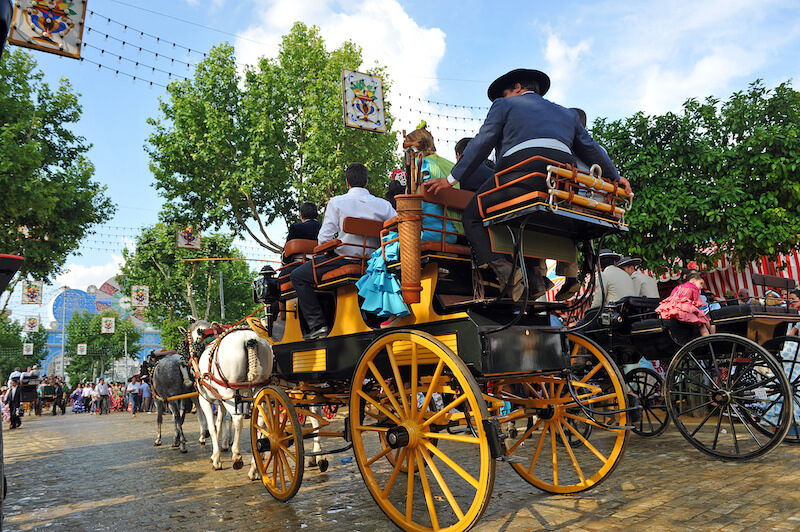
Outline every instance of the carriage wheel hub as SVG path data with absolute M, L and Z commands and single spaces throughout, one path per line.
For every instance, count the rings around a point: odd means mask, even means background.
M 731 402 L 729 393 L 723 390 L 717 390 L 713 392 L 712 397 L 714 402 L 720 405 L 726 405 Z
M 256 447 L 257 451 L 262 453 L 267 452 L 273 452 L 273 443 L 271 439 L 267 437 L 261 437 L 256 442 Z
M 396 449 L 408 446 L 416 446 L 419 440 L 418 433 L 418 426 L 407 421 L 401 425 L 390 428 L 386 434 L 386 440 L 389 447 Z

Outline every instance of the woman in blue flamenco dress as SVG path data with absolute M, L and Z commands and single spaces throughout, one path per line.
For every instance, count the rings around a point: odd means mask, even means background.
M 73 399 L 72 413 L 84 413 L 85 411 L 83 401 L 82 399 L 83 395 L 83 389 L 79 382 L 79 384 L 71 394 L 71 398 Z
M 387 262 L 396 263 L 399 259 L 399 242 L 395 241 L 375 250 L 370 258 L 365 275 L 356 284 L 360 295 L 363 299 L 362 308 L 365 312 L 372 313 L 387 319 L 381 323 L 381 327 L 391 327 L 402 318 L 410 314 L 410 310 L 403 300 L 399 281 L 395 274 L 387 271 Z M 405 137 L 405 144 L 411 144 L 422 156 L 420 174 L 422 183 L 434 178 L 446 177 L 455 164 L 437 155 L 433 137 L 423 126 Z M 423 227 L 421 239 L 431 241 L 441 241 L 443 237 L 446 243 L 456 243 L 456 228 L 450 220 L 444 221 L 445 210 L 442 206 L 422 201 Z M 384 242 L 397 238 L 397 232 L 392 232 L 383 238 Z

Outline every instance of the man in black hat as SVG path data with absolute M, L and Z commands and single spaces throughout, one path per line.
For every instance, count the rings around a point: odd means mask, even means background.
M 601 275 L 602 285 L 602 293 L 599 288 L 599 282 L 594 294 L 591 307 L 598 307 L 602 304 L 607 304 L 615 302 L 623 298 L 636 295 L 634 288 L 633 282 L 629 275 L 617 265 L 622 258 L 622 256 L 608 249 L 603 249 L 598 253 L 598 258 L 602 271 Z
M 607 154 L 582 126 L 576 112 L 543 99 L 550 86 L 549 76 L 537 70 L 515 69 L 498 78 L 488 88 L 488 97 L 493 103 L 479 132 L 470 142 L 448 177 L 429 180 L 425 185 L 434 193 L 472 174 L 494 148 L 497 161 L 497 172 L 537 155 L 574 165 L 576 156 L 588 164 L 599 164 L 605 177 L 618 182 L 630 194 L 630 185 L 618 172 Z M 492 252 L 488 231 L 483 225 L 478 208 L 476 195 L 464 210 L 463 221 L 466 235 L 473 249 L 479 267 L 493 269 L 504 286 L 508 282 L 512 266 L 502 254 Z M 538 182 L 504 188 L 505 197 L 496 197 L 498 202 L 534 191 L 547 191 L 545 179 L 541 178 Z M 567 265 L 561 264 L 556 272 L 567 277 L 561 297 L 566 298 L 578 289 L 577 264 Z M 537 160 L 500 177 L 501 185 L 532 172 L 546 173 L 545 164 Z M 544 292 L 544 280 L 539 276 L 545 272 L 539 271 L 531 290 L 536 298 Z M 479 194 L 494 188 L 494 181 L 490 180 L 478 190 Z M 512 284 L 522 279 L 512 279 Z
M 617 267 L 628 273 L 632 280 L 634 285 L 634 295 L 641 297 L 656 298 L 660 297 L 656 280 L 643 272 L 636 270 L 642 261 L 640 258 L 628 257 L 624 257 L 617 263 Z

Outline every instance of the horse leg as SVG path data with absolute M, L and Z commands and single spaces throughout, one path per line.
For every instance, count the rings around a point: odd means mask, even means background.
M 206 438 L 210 436 L 207 426 L 207 421 L 205 416 L 200 406 L 198 397 L 193 397 L 191 400 L 197 412 L 197 418 L 200 425 L 200 436 L 198 441 L 199 445 L 205 445 Z
M 321 425 L 320 421 L 316 416 L 312 415 L 306 417 L 310 420 L 311 425 L 314 430 L 315 435 L 312 439 L 312 453 L 321 453 L 320 437 L 316 434 Z M 319 466 L 321 472 L 327 471 L 328 461 L 324 458 L 318 458 L 319 454 L 315 454 L 306 458 L 306 467 L 315 467 Z M 314 406 L 309 409 L 314 415 L 323 416 L 322 408 L 318 406 Z
M 260 473 L 257 466 L 254 455 L 251 459 L 251 464 L 248 473 L 248 477 L 251 481 L 260 480 Z M 259 417 L 259 427 L 266 428 L 266 423 L 263 417 Z M 263 453 L 262 456 L 263 459 Z
M 220 403 L 215 420 L 215 424 L 218 436 L 221 451 L 230 451 L 230 443 L 229 432 L 226 428 L 229 423 L 226 424 L 227 416 L 227 410 L 224 405 Z
M 228 403 L 225 404 L 233 419 L 233 443 L 231 448 L 233 463 L 233 469 L 237 470 L 243 468 L 243 460 L 241 454 L 240 445 L 241 433 L 243 425 L 243 414 L 235 414 L 235 406 Z
M 211 434 L 212 447 L 213 447 L 211 459 L 212 467 L 215 470 L 222 469 L 220 457 L 220 452 L 216 427 L 214 423 L 209 423 L 208 427 Z M 204 397 L 200 396 L 200 404 L 207 420 L 213 420 L 214 419 L 211 402 Z
M 155 446 L 160 446 L 162 443 L 162 425 L 163 417 L 164 403 L 160 400 L 156 398 L 157 416 L 157 437 L 155 441 Z
M 181 400 L 175 408 L 175 411 L 173 416 L 175 424 L 176 433 L 181 453 L 186 453 L 188 450 L 186 446 L 186 439 L 182 427 L 185 417 L 186 404 L 184 400 Z

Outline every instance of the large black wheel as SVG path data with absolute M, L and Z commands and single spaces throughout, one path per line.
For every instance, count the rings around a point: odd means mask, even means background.
M 790 382 L 792 394 L 793 408 L 793 414 L 791 417 L 791 426 L 787 435 L 784 441 L 791 443 L 800 443 L 800 337 L 796 336 L 782 336 L 768 340 L 762 346 L 779 359 Z
M 651 369 L 639 367 L 631 370 L 625 374 L 625 381 L 630 391 L 638 397 L 641 407 L 641 416 L 638 421 L 633 422 L 633 432 L 644 437 L 651 437 L 659 435 L 665 431 L 669 424 L 669 417 L 665 403 L 664 386 L 663 378 L 656 372 Z
M 790 412 L 781 405 L 790 403 L 792 395 L 789 382 L 780 363 L 758 344 L 740 336 L 729 334 L 714 334 L 693 340 L 680 349 L 671 362 L 667 372 L 667 409 L 677 428 L 694 447 L 711 456 L 724 460 L 745 460 L 763 456 L 782 442 L 790 427 Z

